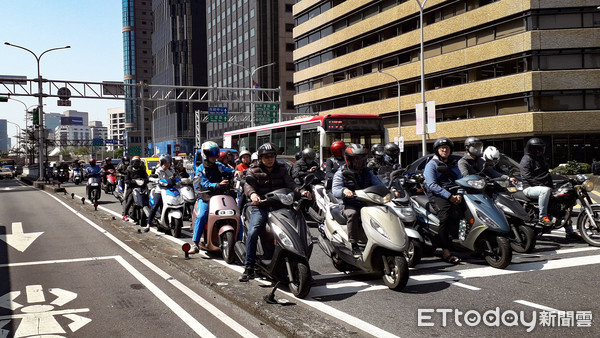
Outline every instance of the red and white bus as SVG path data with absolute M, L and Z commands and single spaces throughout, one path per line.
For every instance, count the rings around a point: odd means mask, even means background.
M 361 114 L 330 114 L 304 118 L 224 132 L 223 147 L 236 149 L 240 151 L 245 150 L 253 152 L 261 145 L 267 142 L 273 142 L 278 148 L 281 155 L 292 155 L 306 148 L 314 148 L 321 163 L 331 155 L 329 147 L 333 141 L 342 140 L 347 144 L 354 143 L 359 143 L 370 149 L 371 145 L 384 142 L 384 129 L 383 120 L 379 115 Z

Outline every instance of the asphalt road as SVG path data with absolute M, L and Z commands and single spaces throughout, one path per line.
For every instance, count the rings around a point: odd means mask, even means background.
M 379 277 L 359 274 L 346 274 L 338 272 L 316 244 L 310 262 L 315 282 L 307 299 L 299 301 L 283 291 L 277 296 L 296 305 L 274 309 L 280 315 L 270 317 L 277 326 L 286 318 L 301 317 L 282 332 L 288 335 L 304 328 L 313 335 L 332 335 L 325 328 L 335 328 L 341 337 L 350 334 L 381 336 L 429 336 L 442 335 L 495 336 L 502 335 L 555 336 L 598 336 L 600 332 L 598 321 L 598 269 L 600 262 L 600 250 L 583 243 L 574 243 L 564 240 L 564 231 L 560 230 L 540 238 L 534 253 L 525 255 L 515 254 L 511 265 L 503 270 L 491 268 L 482 260 L 475 259 L 466 254 L 458 254 L 464 261 L 455 267 L 441 261 L 440 257 L 426 257 L 415 269 L 411 269 L 408 286 L 400 293 L 387 289 Z M 266 293 L 259 280 L 246 284 L 236 282 L 242 266 L 228 266 L 216 257 L 209 260 L 194 257 L 185 264 L 212 268 L 210 275 L 189 273 L 193 277 L 214 288 L 218 280 L 231 283 L 231 287 L 245 294 L 236 297 L 236 303 L 262 318 L 269 317 L 266 307 L 258 295 Z M 146 242 L 146 246 L 178 248 L 184 241 L 191 242 L 190 238 L 176 239 L 154 233 Z M 97 214 L 119 216 L 121 207 L 114 197 L 103 194 Z M 70 193 L 84 196 L 84 187 L 66 183 L 67 195 L 57 194 L 64 200 L 69 200 Z M 137 226 L 114 219 L 111 223 L 136 237 Z M 154 258 L 173 261 L 172 257 L 165 256 L 156 249 Z M 303 320 L 308 312 L 318 315 Z M 311 228 L 314 238 L 319 235 L 317 229 Z M 74 245 L 74 251 L 81 246 Z

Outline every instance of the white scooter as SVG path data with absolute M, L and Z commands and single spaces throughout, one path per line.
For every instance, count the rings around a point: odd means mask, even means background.
M 165 231 L 165 233 L 170 234 L 176 238 L 180 237 L 183 224 L 183 214 L 185 202 L 178 188 L 178 183 L 180 179 L 162 179 L 158 180 L 157 177 L 151 177 L 150 182 L 156 182 L 156 186 L 151 192 L 149 200 L 150 208 L 153 208 L 156 202 L 155 194 L 161 194 L 162 200 L 162 204 L 160 207 L 160 211 L 155 216 L 158 222 L 158 227 Z M 148 219 L 148 223 L 153 220 Z
M 184 209 L 184 217 L 187 221 L 192 219 L 192 215 L 196 201 L 196 197 L 193 186 L 193 180 L 190 178 L 181 178 L 179 190 L 183 198 L 185 204 Z

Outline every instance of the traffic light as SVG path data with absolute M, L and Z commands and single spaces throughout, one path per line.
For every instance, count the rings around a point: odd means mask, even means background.
M 32 111 L 33 117 L 33 124 L 37 126 L 39 126 L 39 112 L 38 108 L 34 108 Z
M 0 102 L 8 102 L 8 100 L 9 98 L 5 96 L 0 96 Z

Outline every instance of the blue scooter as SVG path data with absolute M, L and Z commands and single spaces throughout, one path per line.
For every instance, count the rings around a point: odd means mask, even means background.
M 510 265 L 512 258 L 512 251 L 509 240 L 510 226 L 504 214 L 497 206 L 492 198 L 485 194 L 485 189 L 487 184 L 486 179 L 476 175 L 470 175 L 454 181 L 458 185 L 452 190 L 463 196 L 465 207 L 464 215 L 460 222 L 457 238 L 453 239 L 453 244 L 483 256 L 488 264 L 492 267 L 502 269 Z M 423 237 L 426 245 L 434 248 L 437 246 L 439 229 L 439 220 L 436 215 L 437 208 L 431 204 L 427 196 L 423 195 L 415 195 L 410 197 L 412 206 L 417 215 L 417 230 Z

